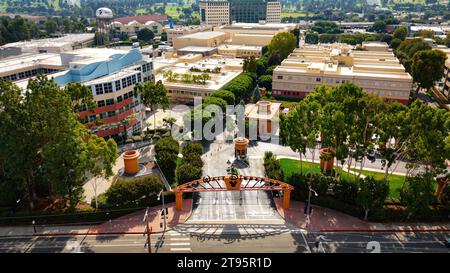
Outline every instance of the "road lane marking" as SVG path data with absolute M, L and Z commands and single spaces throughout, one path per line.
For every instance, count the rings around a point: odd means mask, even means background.
M 187 251 L 192 252 L 191 248 L 170 248 L 170 251 Z
M 188 243 L 184 243 L 180 242 L 182 243 L 169 243 L 169 245 L 176 246 L 186 246 L 190 245 L 189 241 Z

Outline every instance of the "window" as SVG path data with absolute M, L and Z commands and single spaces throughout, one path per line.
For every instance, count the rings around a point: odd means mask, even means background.
M 133 91 L 131 91 L 128 93 L 128 97 L 131 98 L 133 97 Z
M 316 82 L 320 82 L 322 80 L 320 78 L 316 78 Z
M 120 80 L 116 80 L 118 81 L 115 81 L 115 87 L 116 91 L 120 90 L 121 88 Z
M 278 75 L 277 78 L 278 79 L 283 79 L 283 76 L 282 75 Z
M 122 107 L 118 109 L 118 113 L 121 114 L 124 112 L 124 108 Z
M 127 84 L 127 86 L 129 86 L 133 83 L 132 82 L 131 76 L 130 76 L 126 78 Z
M 137 75 L 137 80 L 138 82 L 142 82 L 142 77 L 140 73 L 138 74 Z
M 127 87 L 126 80 L 126 78 L 124 78 L 120 81 L 122 81 L 122 88 L 123 88 Z
M 123 101 L 123 97 L 122 96 L 118 96 L 117 99 L 118 104 L 119 103 Z
M 101 84 L 97 84 L 95 85 L 96 95 L 99 95 L 104 93 L 103 90 L 103 85 Z
M 108 111 L 108 117 L 114 117 L 116 115 L 115 111 Z
M 134 75 L 130 78 L 132 78 L 132 84 L 136 84 L 136 75 Z
M 99 115 L 100 119 L 102 119 L 106 118 L 106 112 L 101 112 Z
M 106 99 L 106 103 L 107 107 L 109 105 L 114 105 L 114 99 Z
M 112 83 L 106 83 L 102 86 L 104 87 L 104 92 L 105 94 L 110 93 L 114 92 L 113 91 L 112 87 Z
M 97 102 L 97 106 L 100 107 L 104 107 L 105 105 L 105 101 L 103 100 L 101 100 Z
M 123 99 L 126 100 L 128 99 L 128 93 L 126 93 L 123 95 Z

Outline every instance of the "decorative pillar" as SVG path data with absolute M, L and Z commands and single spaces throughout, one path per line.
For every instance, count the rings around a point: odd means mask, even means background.
M 283 209 L 289 209 L 290 207 L 290 196 L 291 190 L 285 190 L 283 193 Z
M 181 211 L 183 207 L 183 201 L 182 192 L 178 191 L 179 192 L 175 192 L 176 210 L 177 211 Z
M 241 137 L 237 137 L 239 138 L 234 139 L 235 151 L 235 155 L 238 159 L 242 159 L 247 157 L 247 148 L 249 141 L 247 138 Z
M 140 154 L 138 151 L 134 150 L 130 150 L 123 153 L 124 165 L 125 174 L 126 173 L 132 175 L 137 173 L 139 170 L 139 165 L 138 161 Z

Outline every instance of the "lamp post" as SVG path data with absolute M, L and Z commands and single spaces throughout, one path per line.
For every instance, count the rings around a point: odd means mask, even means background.
M 162 205 L 164 221 L 164 232 L 166 229 L 166 212 L 165 205 L 164 194 L 164 190 L 161 190 L 159 194 L 158 195 L 157 199 L 159 202 L 161 195 L 162 197 Z
M 315 192 L 314 193 L 317 198 L 318 194 L 313 188 L 312 190 L 311 184 L 312 176 L 310 176 L 308 186 L 309 192 L 308 196 L 308 200 L 306 208 L 306 212 L 305 212 L 307 219 L 307 223 L 309 224 L 310 217 L 311 203 L 310 205 L 311 199 L 311 192 Z
M 147 235 L 147 239 L 146 243 L 144 247 L 147 246 L 148 253 L 151 253 L 151 229 L 149 225 L 148 218 L 148 208 L 149 210 L 148 206 L 145 212 L 143 222 L 145 222 L 146 226 L 146 228 L 144 232 L 144 236 Z

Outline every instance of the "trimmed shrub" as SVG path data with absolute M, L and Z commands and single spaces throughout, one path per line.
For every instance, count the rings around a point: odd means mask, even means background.
M 176 174 L 177 181 L 178 185 L 180 185 L 188 182 L 194 180 L 198 179 L 202 177 L 202 168 L 200 167 L 195 166 L 191 164 L 185 162 L 183 163 L 177 167 Z
M 229 105 L 234 105 L 235 103 L 235 96 L 232 92 L 225 90 L 219 90 L 214 92 L 213 92 L 210 97 L 215 97 L 223 99 Z
M 201 144 L 196 142 L 192 142 L 190 141 L 189 143 L 188 141 L 182 149 L 182 153 L 183 157 L 187 156 L 188 154 L 192 154 L 201 155 L 203 152 L 203 148 Z
M 156 194 L 163 188 L 163 184 L 158 177 L 154 176 L 146 176 L 146 177 L 131 179 L 121 178 L 108 189 L 105 194 L 106 198 L 106 203 L 111 206 L 118 205 L 120 206 L 132 204 L 143 199 L 148 198 L 152 195 Z
M 353 181 L 348 181 L 344 179 L 341 179 L 336 181 L 333 188 L 334 196 L 339 200 L 345 203 L 353 205 L 356 205 L 356 200 L 358 189 L 357 184 Z
M 272 179 L 283 181 L 284 179 L 284 174 L 281 168 L 281 166 L 279 162 L 273 154 L 272 152 L 265 152 L 264 159 L 264 163 L 263 163 L 265 171 L 265 176 Z

